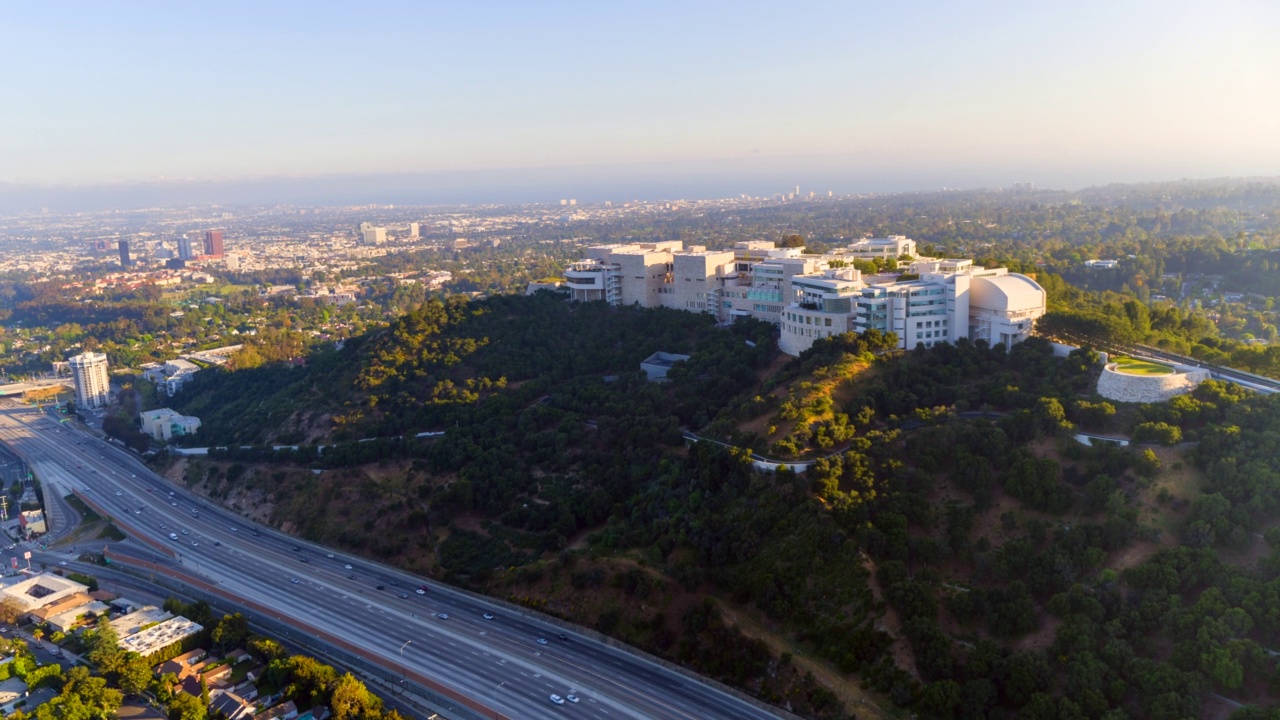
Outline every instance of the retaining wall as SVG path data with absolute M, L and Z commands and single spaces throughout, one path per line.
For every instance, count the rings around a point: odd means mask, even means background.
M 1178 395 L 1189 393 L 1202 382 L 1210 378 L 1210 374 L 1207 370 L 1180 366 L 1176 366 L 1173 374 L 1152 376 L 1128 374 L 1118 371 L 1116 363 L 1109 363 L 1104 367 L 1097 384 L 1097 393 L 1108 399 L 1121 402 L 1142 403 L 1164 402 Z

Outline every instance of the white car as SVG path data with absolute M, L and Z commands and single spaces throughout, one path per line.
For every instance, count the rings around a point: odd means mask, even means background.
M 115 494 L 117 496 L 121 496 L 124 494 L 120 491 L 116 491 Z
M 562 697 L 556 694 L 552 694 L 548 697 L 552 703 L 558 705 L 563 705 L 565 701 Z
M 445 620 L 449 619 L 449 615 L 446 613 L 440 612 L 442 613 L 437 613 L 437 617 L 440 619 Z
M 537 638 L 537 643 L 541 645 L 547 645 L 548 641 L 544 638 Z
M 345 564 L 344 567 L 344 569 L 348 570 L 352 570 L 353 568 L 353 566 L 349 564 Z
M 565 699 L 572 703 L 578 703 L 579 699 L 576 695 L 572 694 L 568 694 Z
M 485 612 L 483 616 L 485 620 L 493 620 L 495 616 L 493 614 Z

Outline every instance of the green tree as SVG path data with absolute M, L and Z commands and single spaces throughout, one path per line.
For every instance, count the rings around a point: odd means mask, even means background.
M 86 634 L 87 657 L 105 673 L 115 669 L 117 661 L 121 656 L 121 652 L 118 642 L 118 633 L 106 615 L 99 618 L 94 630 Z
M 1072 427 L 1067 419 L 1065 410 L 1057 398 L 1049 397 L 1042 397 L 1037 400 L 1033 413 L 1037 431 L 1045 435 L 1055 435 Z
M 365 685 L 348 673 L 340 677 L 334 685 L 330 702 L 334 720 L 359 720 L 378 716 L 381 706 L 381 700 L 369 692 Z
M 202 703 L 200 699 L 186 693 L 179 692 L 174 695 L 168 706 L 168 714 L 169 720 L 206 720 L 208 712 L 207 706 Z
M 125 660 L 118 669 L 117 687 L 126 695 L 138 695 L 147 689 L 152 677 L 151 667 L 147 660 L 136 653 L 131 652 L 126 655 Z
M 241 614 L 237 613 L 233 615 L 224 615 L 214 628 L 211 634 L 211 639 L 217 647 L 224 650 L 234 648 L 242 644 L 249 633 L 248 622 Z

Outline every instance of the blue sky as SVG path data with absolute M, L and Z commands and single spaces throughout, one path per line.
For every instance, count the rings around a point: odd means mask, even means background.
M 587 166 L 594 168 L 765 162 L 804 174 L 833 166 L 920 173 L 934 182 L 954 177 L 1076 183 L 1218 175 L 1280 174 L 1280 3 L 1270 2 L 616 2 L 424 2 L 8 3 L 0 10 L 0 181 L 42 184 L 544 168 Z

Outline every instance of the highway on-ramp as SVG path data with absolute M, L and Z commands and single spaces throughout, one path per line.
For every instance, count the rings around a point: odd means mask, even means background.
M 252 523 L 159 477 L 125 450 L 65 426 L 41 411 L 5 401 L 0 402 L 0 441 L 25 458 L 44 485 L 46 496 L 76 492 L 109 514 L 126 533 L 162 547 L 177 558 L 151 551 L 157 561 L 175 563 L 185 572 L 204 578 L 221 590 L 272 610 L 280 620 L 296 620 L 358 649 L 360 653 L 445 686 L 508 718 L 679 719 L 763 720 L 784 715 L 624 649 L 615 648 L 528 614 L 359 558 L 308 543 Z M 550 701 L 551 694 L 579 699 L 559 706 Z

